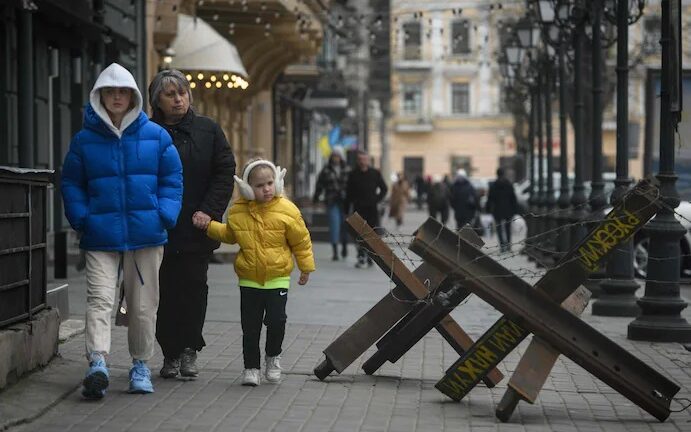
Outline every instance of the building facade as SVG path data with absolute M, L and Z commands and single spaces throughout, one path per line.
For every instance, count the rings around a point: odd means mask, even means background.
M 26 0 L 0 2 L 0 62 L 2 69 L 0 76 L 0 157 L 0 165 L 56 170 L 56 183 L 48 197 L 48 229 L 50 242 L 54 232 L 64 232 L 69 228 L 63 212 L 59 186 L 61 166 L 72 137 L 81 127 L 84 106 L 88 99 L 88 95 L 100 71 L 110 63 L 117 62 L 128 68 L 136 78 L 144 95 L 147 72 L 147 44 L 144 1 L 116 0 L 76 0 L 69 3 L 55 0 Z
M 507 24 L 525 14 L 524 2 L 500 3 L 474 1 L 394 0 L 392 4 L 391 24 L 392 88 L 391 108 L 393 116 L 388 126 L 390 140 L 392 170 L 406 173 L 408 179 L 417 175 L 452 174 L 460 167 L 475 177 L 493 177 L 495 169 L 500 166 L 506 168 L 514 179 L 519 179 L 524 167 L 514 135 L 514 120 L 507 111 L 502 93 L 500 72 L 496 66 L 497 53 Z M 629 28 L 630 81 L 629 86 L 629 142 L 631 174 L 635 179 L 654 172 L 657 147 L 655 111 L 657 72 L 660 67 L 660 0 L 648 0 L 643 16 Z M 606 94 L 603 130 L 603 146 L 605 171 L 614 171 L 616 147 L 616 43 L 607 48 Z M 683 65 L 686 70 L 691 67 L 691 0 L 682 0 Z M 556 168 L 559 154 L 558 117 L 553 115 L 553 149 Z M 573 170 L 573 131 L 569 120 L 568 130 L 569 170 Z M 678 165 L 686 164 L 683 138 L 680 133 Z M 688 109 L 682 116 L 681 130 L 690 123 Z M 685 88 L 691 88 L 691 72 L 686 72 Z M 554 91 L 554 114 L 558 107 Z
M 392 117 L 388 128 L 390 139 L 390 160 L 392 171 L 405 173 L 408 180 L 421 175 L 453 175 L 460 167 L 475 177 L 492 177 L 500 163 L 512 169 L 516 148 L 512 133 L 512 119 L 502 103 L 501 80 L 495 58 L 495 52 L 498 48 L 502 22 L 521 8 L 510 3 L 499 9 L 485 1 L 453 1 L 443 2 L 431 0 L 414 1 L 399 0 L 392 2 L 391 25 L 391 86 L 392 90 L 391 107 Z

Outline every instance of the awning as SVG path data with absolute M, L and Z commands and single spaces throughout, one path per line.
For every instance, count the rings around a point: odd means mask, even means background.
M 175 54 L 169 67 L 185 71 L 206 71 L 234 73 L 248 79 L 246 70 L 234 45 L 221 35 L 202 19 L 183 14 L 178 14 L 178 30 L 177 35 L 171 46 Z

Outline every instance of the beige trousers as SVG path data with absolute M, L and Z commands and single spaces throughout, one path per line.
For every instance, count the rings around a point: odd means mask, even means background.
M 128 319 L 128 337 L 129 351 L 133 359 L 146 361 L 153 357 L 154 351 L 156 320 L 159 298 L 159 269 L 163 256 L 163 246 L 159 246 L 123 252 L 86 251 L 87 296 L 85 341 L 87 358 L 91 352 L 109 354 L 111 346 L 111 319 L 113 307 L 117 297 L 119 300 L 118 271 L 121 259 Z

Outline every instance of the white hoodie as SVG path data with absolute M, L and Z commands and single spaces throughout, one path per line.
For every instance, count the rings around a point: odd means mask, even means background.
M 94 110 L 109 128 L 120 138 L 124 130 L 137 119 L 142 110 L 143 102 L 142 97 L 135 80 L 132 74 L 122 66 L 116 63 L 113 63 L 102 71 L 90 93 L 90 103 Z M 100 89 L 105 87 L 124 87 L 132 89 L 135 105 L 133 109 L 127 112 L 123 118 L 119 129 L 113 124 L 106 110 L 101 101 Z

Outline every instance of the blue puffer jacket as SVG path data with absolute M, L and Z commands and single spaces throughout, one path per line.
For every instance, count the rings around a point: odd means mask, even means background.
M 83 128 L 73 139 L 63 167 L 62 190 L 66 215 L 72 227 L 82 234 L 80 248 L 88 250 L 111 251 L 122 251 L 162 245 L 167 242 L 167 229 L 174 227 L 181 208 L 182 194 L 182 168 L 179 156 L 171 138 L 165 130 L 149 120 L 142 110 L 123 130 L 113 129 L 112 123 L 108 124 L 98 112 L 100 105 L 94 110 L 92 98 L 85 111 Z

